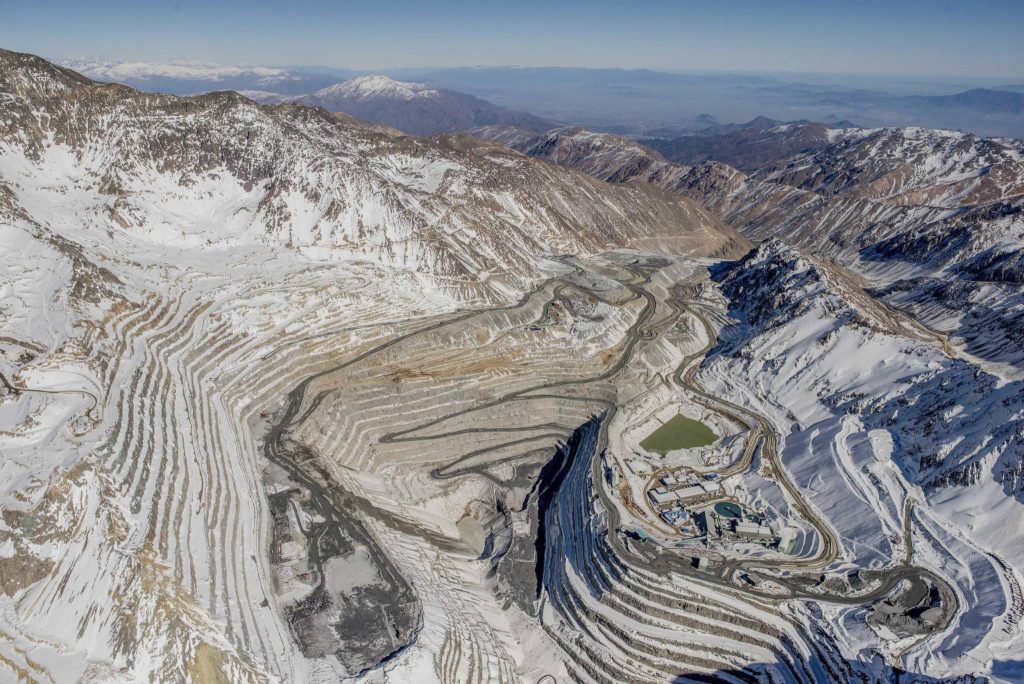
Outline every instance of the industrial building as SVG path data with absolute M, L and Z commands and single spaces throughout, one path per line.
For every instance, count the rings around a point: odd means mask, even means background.
M 774 541 L 775 537 L 770 527 L 747 521 L 736 521 L 734 531 L 737 537 L 744 539 L 755 541 Z
M 660 506 L 676 502 L 679 499 L 674 491 L 669 491 L 663 488 L 648 490 L 648 495 L 650 499 L 655 505 Z
M 663 486 L 648 491 L 648 495 L 653 504 L 660 506 L 677 502 L 689 505 L 697 504 L 721 496 L 724 492 L 721 484 L 716 481 L 699 481 L 683 482 L 671 474 L 660 479 Z

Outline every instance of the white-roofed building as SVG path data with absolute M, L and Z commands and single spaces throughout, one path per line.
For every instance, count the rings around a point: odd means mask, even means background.
M 649 490 L 648 495 L 651 501 L 656 505 L 662 505 L 674 502 L 678 500 L 676 493 L 667 490 L 663 488 L 656 488 L 658 489 Z
M 760 541 L 769 541 L 775 538 L 769 527 L 746 521 L 740 521 L 736 523 L 734 531 L 738 537 L 748 539 Z

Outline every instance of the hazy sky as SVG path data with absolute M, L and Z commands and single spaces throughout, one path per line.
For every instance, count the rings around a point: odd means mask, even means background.
M 316 64 L 361 69 L 428 66 L 525 65 L 855 73 L 880 73 L 993 77 L 1024 81 L 1024 0 L 979 0 L 952 2 L 937 0 L 747 0 L 617 0 L 563 1 L 507 0 L 502 2 L 366 0 L 360 2 L 231 0 L 226 2 L 88 0 L 53 2 L 46 0 L 0 0 L 0 47 L 55 57 L 103 56 L 143 60 L 178 58 L 220 62 L 280 65 Z

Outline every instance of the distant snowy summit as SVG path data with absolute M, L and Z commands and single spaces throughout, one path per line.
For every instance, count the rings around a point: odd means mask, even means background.
M 431 88 L 425 84 L 419 83 L 397 81 L 382 75 L 370 75 L 356 78 L 321 89 L 309 96 L 325 100 L 329 98 L 340 98 L 366 100 L 377 98 L 389 98 L 405 100 L 422 99 L 430 99 L 443 97 L 443 91 Z
M 554 123 L 529 114 L 502 107 L 472 95 L 429 86 L 425 84 L 397 81 L 382 75 L 371 75 L 356 78 L 324 88 L 295 100 L 301 103 L 351 115 L 369 122 L 380 123 L 414 135 L 427 136 L 445 132 L 465 131 L 481 126 L 497 125 L 514 126 L 532 131 L 543 131 L 552 127 Z

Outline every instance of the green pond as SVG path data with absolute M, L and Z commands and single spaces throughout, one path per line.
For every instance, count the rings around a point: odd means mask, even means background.
M 701 422 L 681 415 L 676 415 L 658 428 L 640 443 L 641 447 L 648 451 L 663 455 L 673 450 L 703 446 L 713 443 L 717 438 L 713 431 Z

